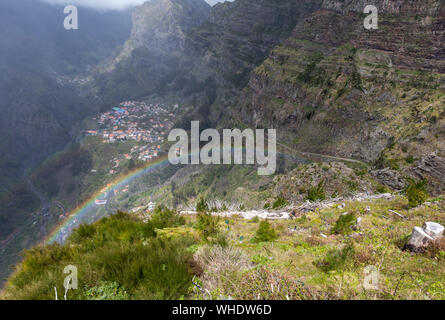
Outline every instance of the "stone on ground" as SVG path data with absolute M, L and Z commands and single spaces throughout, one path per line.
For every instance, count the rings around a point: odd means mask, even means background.
M 413 252 L 423 252 L 430 242 L 434 240 L 434 239 L 425 232 L 422 228 L 418 227 L 414 227 L 411 237 L 407 245 L 407 248 Z
M 444 226 L 434 222 L 426 222 L 423 227 L 423 229 L 429 236 L 435 240 L 442 238 L 444 231 Z

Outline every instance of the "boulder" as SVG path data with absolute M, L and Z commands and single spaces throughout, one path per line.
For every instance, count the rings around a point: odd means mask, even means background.
M 422 228 L 418 227 L 414 227 L 411 236 L 407 245 L 407 247 L 410 251 L 418 253 L 419 252 L 423 252 L 430 242 L 434 240 L 431 236 L 428 235 Z
M 444 231 L 444 226 L 434 222 L 426 222 L 423 227 L 423 229 L 427 235 L 428 233 L 428 235 L 435 240 L 442 238 Z

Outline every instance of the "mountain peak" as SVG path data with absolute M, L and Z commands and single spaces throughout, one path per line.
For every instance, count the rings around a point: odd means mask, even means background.
M 148 1 L 134 9 L 133 16 L 133 28 L 130 41 L 126 44 L 126 49 L 131 51 L 139 47 L 145 47 L 156 53 L 161 53 L 173 51 L 182 50 L 184 46 L 185 35 L 193 28 L 199 25 L 207 19 L 211 8 L 204 0 L 153 0 Z

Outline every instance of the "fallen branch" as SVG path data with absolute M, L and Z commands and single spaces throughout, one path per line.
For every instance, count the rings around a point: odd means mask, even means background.
M 408 218 L 397 212 L 393 210 L 389 210 L 389 212 L 394 214 L 398 216 L 403 219 L 407 220 Z

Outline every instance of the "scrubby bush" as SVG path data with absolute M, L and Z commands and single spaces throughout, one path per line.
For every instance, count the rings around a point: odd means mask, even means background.
M 162 206 L 158 206 L 153 212 L 151 218 L 151 222 L 156 229 L 161 229 L 166 228 L 177 227 L 185 224 L 185 220 L 184 217 L 180 216 L 175 210 L 171 210 Z
M 348 243 L 343 249 L 334 249 L 329 251 L 324 258 L 313 263 L 324 272 L 326 272 L 343 269 L 348 261 L 354 256 L 355 251 L 354 247 L 352 243 Z
M 203 212 L 205 213 L 199 213 L 197 216 L 197 221 L 195 226 L 197 230 L 201 231 L 204 240 L 208 240 L 209 237 L 215 237 L 220 231 L 219 225 L 220 221 L 220 217 L 218 216 L 214 216 L 208 213 Z
M 288 205 L 289 204 L 287 200 L 281 196 L 277 197 L 277 198 L 272 205 L 272 209 L 274 209 L 274 210 L 282 208 Z
M 356 215 L 353 213 L 346 213 L 348 214 L 344 214 L 339 217 L 331 231 L 333 234 L 337 234 L 346 235 L 352 232 L 353 230 L 353 226 L 356 225 L 357 219 Z
M 202 213 L 210 211 L 206 201 L 202 196 L 198 201 L 197 205 L 196 206 L 196 210 L 198 213 Z
M 312 202 L 320 200 L 325 200 L 326 198 L 326 196 L 324 188 L 324 181 L 320 181 L 316 187 L 310 187 L 307 192 L 307 195 L 306 200 L 312 201 Z
M 261 221 L 261 222 L 255 236 L 254 241 L 255 242 L 266 242 L 273 241 L 277 239 L 277 235 L 276 232 L 273 227 L 269 222 L 265 221 Z
M 428 196 L 428 192 L 426 187 L 427 185 L 427 180 L 423 180 L 419 182 L 411 182 L 407 188 L 406 188 L 405 192 L 409 202 L 409 207 L 412 208 L 416 207 L 422 204 L 427 200 Z
M 389 188 L 383 185 L 378 185 L 376 188 L 376 193 L 382 194 L 386 193 L 390 193 L 390 190 L 388 189 Z
M 64 292 L 63 285 L 66 275 L 62 272 L 67 265 L 73 265 L 78 268 L 79 276 L 82 280 L 82 286 L 77 290 L 70 290 L 67 296 L 69 300 L 84 299 L 178 299 L 187 294 L 192 275 L 187 265 L 193 255 L 188 249 L 195 243 L 193 239 L 184 236 L 177 239 L 168 239 L 158 238 L 151 222 L 145 223 L 126 213 L 120 212 L 118 214 L 103 219 L 89 226 L 82 226 L 75 230 L 64 245 L 55 244 L 47 246 L 35 248 L 26 252 L 22 265 L 10 280 L 8 288 L 4 291 L 4 298 L 11 299 L 54 300 L 54 286 L 61 296 Z

